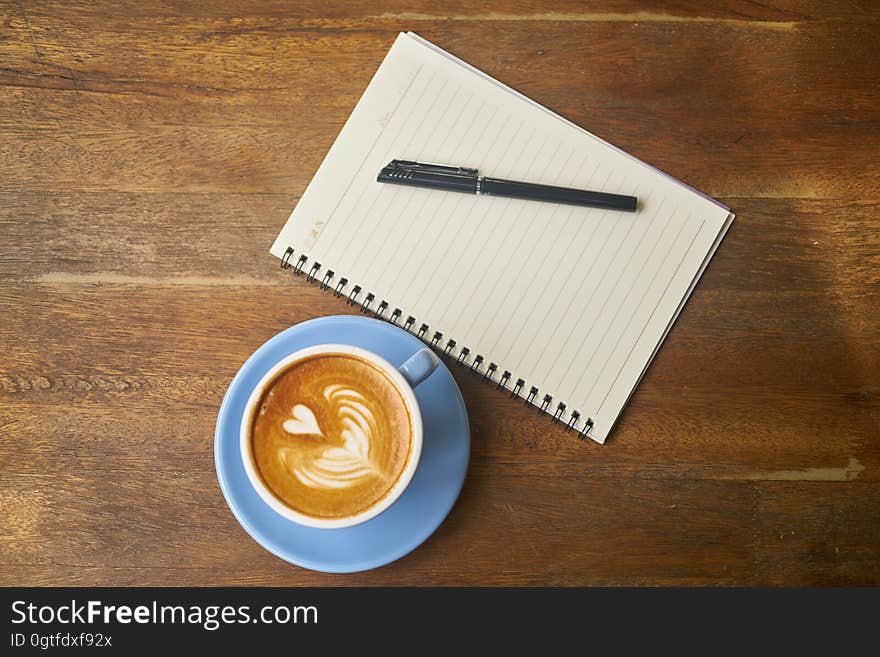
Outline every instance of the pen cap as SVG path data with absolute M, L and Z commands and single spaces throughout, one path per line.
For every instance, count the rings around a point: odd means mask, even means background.
M 377 177 L 378 182 L 390 183 L 450 191 L 473 193 L 477 191 L 478 179 L 476 170 L 456 167 L 447 167 L 440 165 L 423 165 L 419 163 L 395 160 L 381 169 Z

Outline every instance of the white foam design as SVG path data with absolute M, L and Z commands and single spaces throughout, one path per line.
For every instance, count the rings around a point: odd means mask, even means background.
M 292 418 L 284 422 L 283 427 L 288 433 L 295 434 L 315 434 L 322 435 L 315 416 L 311 409 L 306 406 L 301 404 L 297 404 L 292 409 Z
M 337 489 L 349 487 L 368 477 L 381 474 L 371 460 L 370 447 L 371 441 L 376 432 L 376 421 L 366 402 L 366 398 L 356 391 L 341 385 L 331 385 L 324 388 L 323 395 L 339 418 L 342 426 L 339 436 L 328 436 L 322 431 L 312 410 L 304 404 L 296 404 L 291 410 L 291 418 L 283 422 L 283 428 L 289 433 L 297 435 L 312 435 L 321 438 L 328 443 L 325 447 L 308 450 L 286 447 L 279 449 L 279 457 L 288 471 L 306 486 L 322 489 Z

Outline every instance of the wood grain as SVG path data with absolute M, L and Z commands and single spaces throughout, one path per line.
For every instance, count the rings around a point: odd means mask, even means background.
M 483 2 L 428 3 L 306 2 L 145 3 L 97 6 L 20 2 L 0 6 L 0 408 L 0 585 L 429 584 L 758 584 L 773 585 L 880 584 L 880 242 L 877 150 L 880 134 L 880 18 L 869 2 L 555 2 Z M 584 443 L 463 371 L 453 370 L 469 409 L 473 442 L 468 480 L 451 516 L 423 546 L 394 564 L 366 573 L 334 577 L 292 567 L 262 550 L 235 522 L 220 493 L 213 467 L 213 429 L 220 400 L 239 365 L 268 337 L 299 321 L 354 309 L 281 270 L 267 249 L 398 31 L 412 29 L 562 114 L 731 205 L 738 218 L 605 446 Z

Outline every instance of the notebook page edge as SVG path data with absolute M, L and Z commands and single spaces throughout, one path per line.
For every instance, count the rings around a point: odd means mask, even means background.
M 302 229 L 296 222 L 319 203 L 319 198 L 331 183 L 331 168 L 337 166 L 346 151 L 363 150 L 369 142 L 369 137 L 376 129 L 369 130 L 371 118 L 365 112 L 370 101 L 375 99 L 375 94 L 371 94 L 383 81 L 383 73 L 393 73 L 394 58 L 400 54 L 410 40 L 401 31 L 383 58 L 333 142 L 269 249 L 270 253 L 282 259 L 288 246 L 303 247 L 296 233 Z
M 730 227 L 736 215 L 731 211 L 720 229 L 710 249 L 666 327 L 663 333 L 646 362 L 638 378 L 624 401 L 617 409 L 614 415 L 606 425 L 600 436 L 589 436 L 601 444 L 607 440 L 621 414 L 643 379 L 655 357 L 700 280 L 704 272 Z

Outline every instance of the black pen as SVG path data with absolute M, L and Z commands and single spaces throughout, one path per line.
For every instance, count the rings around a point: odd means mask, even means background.
M 423 163 L 394 159 L 378 173 L 377 181 L 381 182 L 482 195 L 500 196 L 592 207 L 601 209 L 634 212 L 637 207 L 637 197 L 609 193 L 498 179 L 480 176 L 478 169 L 444 165 Z

